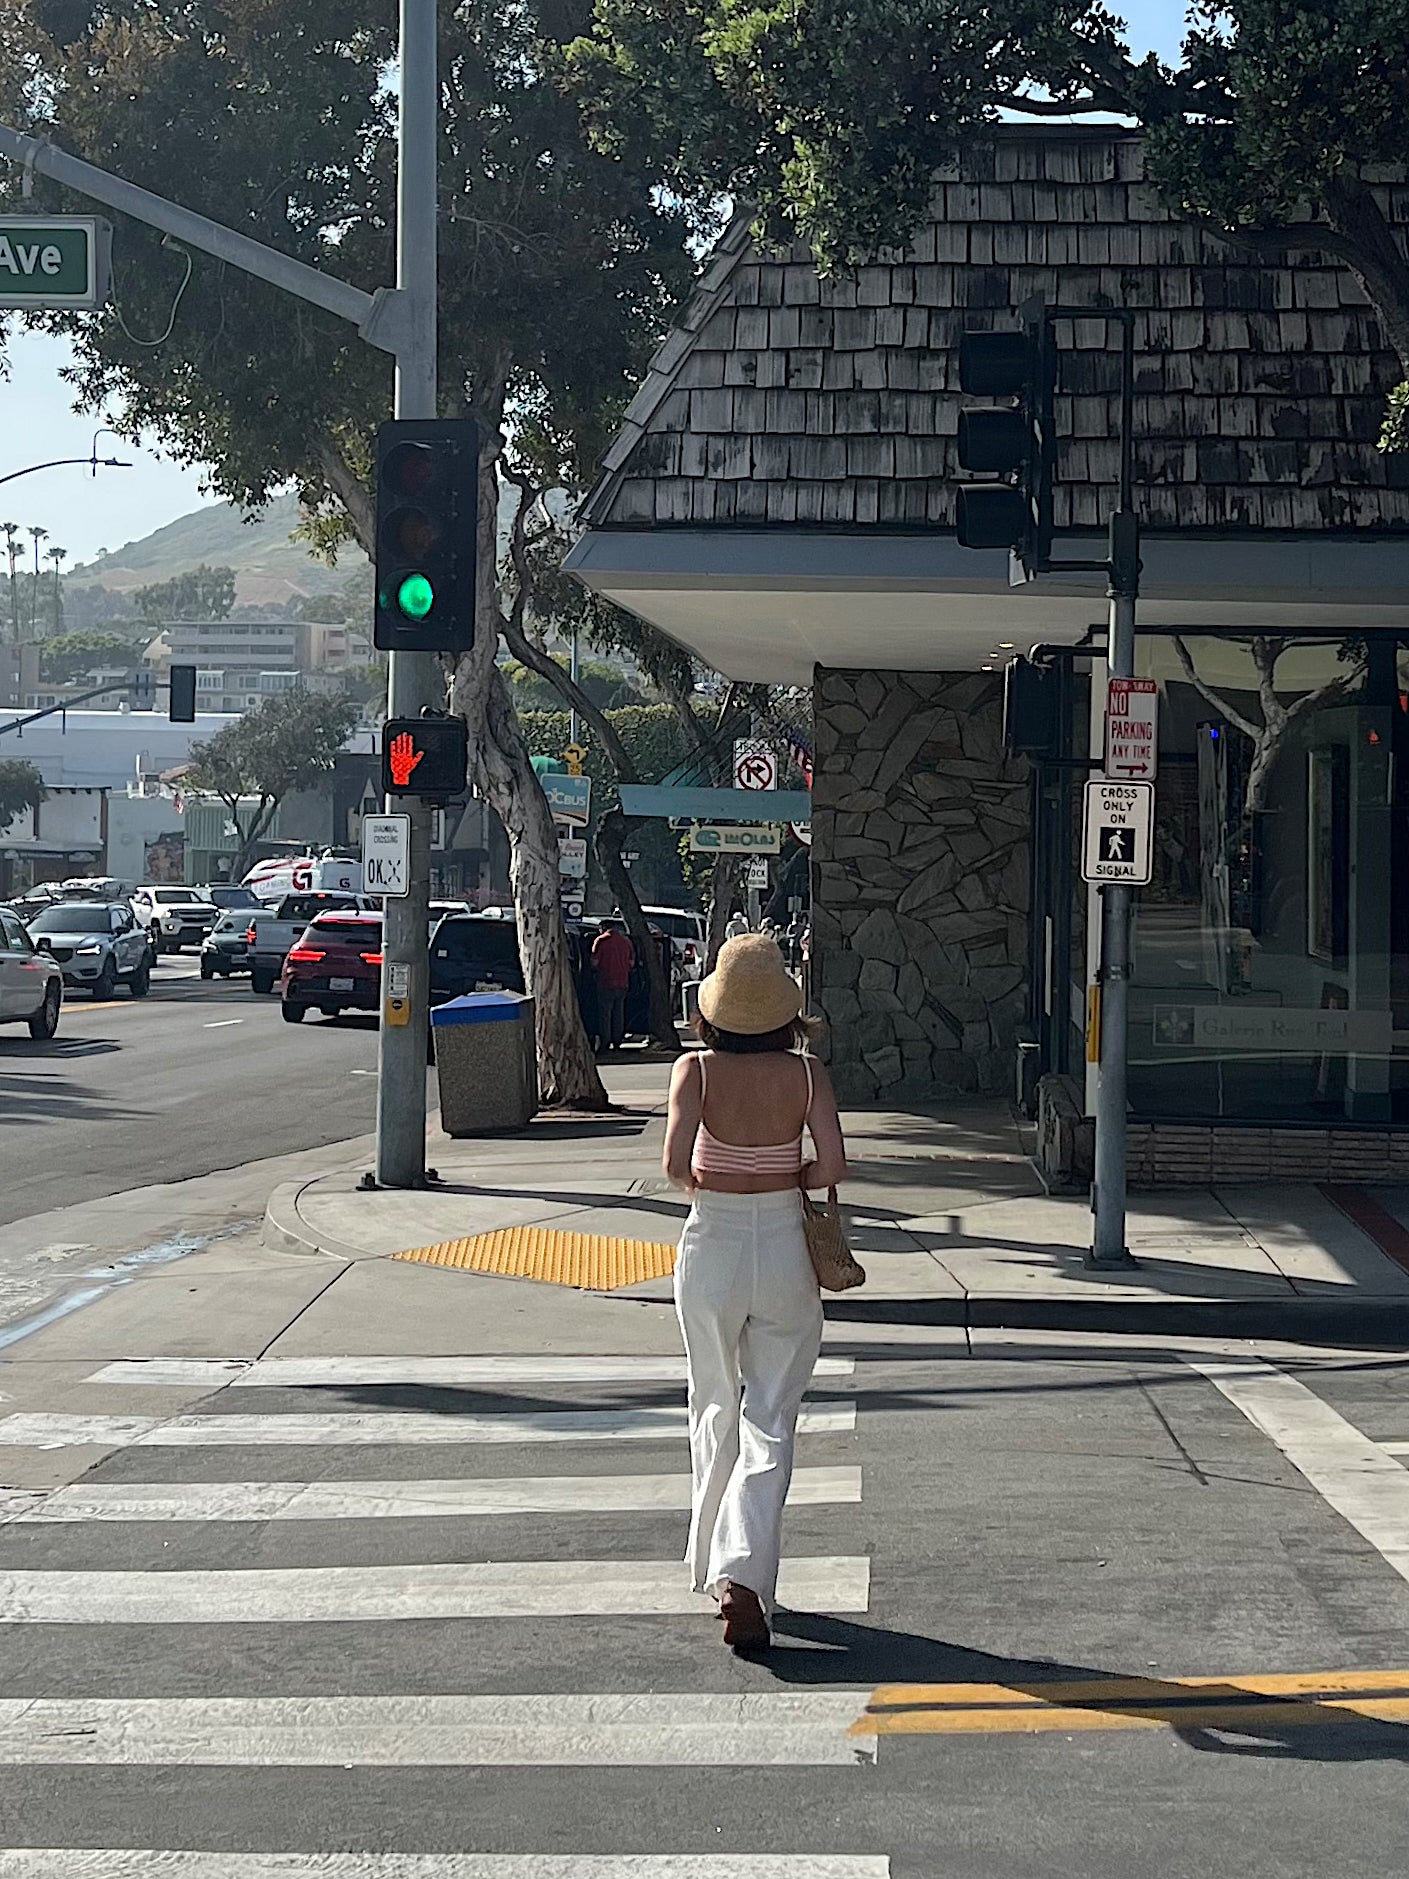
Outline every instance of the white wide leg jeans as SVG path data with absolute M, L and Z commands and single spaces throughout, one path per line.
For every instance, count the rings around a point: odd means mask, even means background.
M 755 1591 L 767 1611 L 772 1607 L 779 1565 L 782 1517 L 792 1470 L 797 1414 L 819 1352 L 823 1320 L 821 1299 L 803 1233 L 799 1191 L 793 1189 L 754 1195 L 698 1190 L 682 1236 L 675 1277 L 675 1300 L 688 1360 L 688 1402 L 692 1471 L 692 1514 L 686 1558 L 695 1590 L 717 1594 L 730 1579 Z

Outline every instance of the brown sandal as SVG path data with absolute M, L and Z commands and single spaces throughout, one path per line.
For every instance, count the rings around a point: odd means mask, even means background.
M 724 1642 L 738 1654 L 767 1649 L 771 1641 L 768 1623 L 758 1596 L 751 1588 L 730 1581 L 726 1583 L 720 1602 L 720 1614 L 724 1621 Z

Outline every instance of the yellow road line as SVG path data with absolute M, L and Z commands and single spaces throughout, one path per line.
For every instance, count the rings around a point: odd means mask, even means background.
M 674 1268 L 677 1247 L 671 1244 L 529 1226 L 522 1226 L 403 1251 L 394 1256 L 398 1260 L 528 1279 L 583 1289 L 607 1291 L 670 1275 Z
M 1134 1677 L 1018 1684 L 897 1684 L 878 1687 L 851 1735 L 1071 1732 L 1158 1727 L 1228 1729 L 1254 1734 L 1289 1727 L 1329 1726 L 1357 1717 L 1394 1722 L 1409 1721 L 1409 1670 L 1353 1671 L 1158 1680 Z

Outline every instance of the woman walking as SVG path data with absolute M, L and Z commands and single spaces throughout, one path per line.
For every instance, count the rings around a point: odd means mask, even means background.
M 695 1588 L 719 1599 L 726 1643 L 739 1651 L 766 1648 L 779 1563 L 781 1523 L 792 1467 L 796 1418 L 820 1348 L 823 1309 L 802 1226 L 801 1189 L 832 1187 L 845 1177 L 845 1149 L 830 1082 L 824 1065 L 806 1053 L 807 1025 L 800 1015 L 801 994 L 773 940 L 752 934 L 726 941 L 699 992 L 698 1034 L 705 1048 L 679 1058 L 672 1077 L 664 1160 L 665 1173 L 693 1197 L 676 1267 L 675 1296 L 688 1362 L 693 1508 L 687 1556 Z M 803 1128 L 811 1130 L 815 1159 L 803 1164 Z

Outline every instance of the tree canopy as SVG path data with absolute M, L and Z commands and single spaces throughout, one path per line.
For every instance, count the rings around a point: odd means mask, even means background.
M 40 678 L 46 683 L 65 684 L 83 676 L 99 666 L 130 665 L 134 664 L 134 647 L 132 639 L 126 635 L 96 630 L 70 633 L 41 642 L 39 653 Z
M 248 867 L 254 846 L 269 829 L 280 803 L 290 794 L 316 787 L 330 771 L 357 720 L 356 706 L 346 695 L 319 694 L 296 688 L 271 697 L 209 738 L 192 744 L 183 780 L 187 789 L 216 796 L 230 809 L 239 847 L 232 871 L 237 879 Z
M 236 572 L 228 567 L 213 567 L 203 564 L 193 570 L 188 570 L 161 582 L 138 588 L 133 598 L 143 620 L 153 626 L 174 622 L 217 622 L 228 618 L 235 604 Z
M 1099 0 L 997 0 L 983 8 L 952 0 L 597 0 L 594 29 L 570 50 L 569 67 L 600 149 L 645 155 L 667 186 L 704 216 L 724 196 L 755 204 L 765 227 L 804 238 L 826 268 L 905 242 L 926 213 L 935 174 L 1003 115 L 1119 114 L 1145 129 L 1149 171 L 1168 204 L 1265 253 L 1312 247 L 1338 255 L 1358 277 L 1383 320 L 1385 338 L 1409 377 L 1409 264 L 1374 186 L 1409 151 L 1409 87 L 1404 83 L 1409 0 L 1194 0 L 1180 64 L 1132 56 L 1122 21 Z M 1392 401 L 1388 442 L 1406 443 L 1406 391 Z
M 23 812 L 38 808 L 47 794 L 40 774 L 33 764 L 24 760 L 0 759 L 0 835 Z

